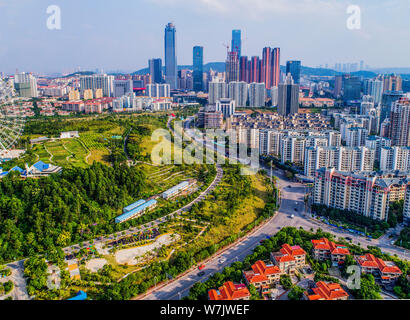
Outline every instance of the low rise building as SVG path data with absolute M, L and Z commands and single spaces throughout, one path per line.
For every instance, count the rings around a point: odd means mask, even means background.
M 402 272 L 393 262 L 389 261 L 385 261 L 379 258 L 378 258 L 371 254 L 364 254 L 366 255 L 356 257 L 356 260 L 361 269 L 361 273 L 367 274 L 371 274 L 383 284 L 393 284 L 402 273 Z
M 312 240 L 313 248 L 313 255 L 315 259 L 321 261 L 330 259 L 334 264 L 338 264 L 342 263 L 345 259 L 347 255 L 351 255 L 348 249 L 345 245 L 341 244 L 337 244 L 331 241 L 326 238 L 322 238 L 318 240 Z
M 249 291 L 245 285 L 243 284 L 235 284 L 231 281 L 227 281 L 229 282 L 225 282 L 222 286 L 217 289 L 219 290 L 212 289 L 208 291 L 208 294 L 209 300 L 245 300 L 249 300 L 250 296 L 251 296 Z
M 307 300 L 347 300 L 349 296 L 347 292 L 337 283 L 327 283 L 322 281 L 316 282 L 316 287 L 304 292 L 304 298 Z
M 306 256 L 306 252 L 299 246 L 291 246 L 288 244 L 284 244 L 279 252 L 271 253 L 271 259 L 275 265 L 277 265 L 280 270 L 285 273 L 289 274 L 293 274 L 298 269 L 304 267 L 306 263 L 305 260 Z
M 248 286 L 252 284 L 255 288 L 259 288 L 263 287 L 267 285 L 278 283 L 280 279 L 280 276 L 282 273 L 278 266 L 270 265 L 266 265 L 264 261 L 259 260 L 252 265 L 251 270 L 242 272 L 245 280 L 245 281 Z

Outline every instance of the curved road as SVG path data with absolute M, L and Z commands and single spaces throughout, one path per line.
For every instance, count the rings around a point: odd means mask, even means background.
M 188 295 L 190 287 L 199 281 L 204 282 L 213 274 L 220 271 L 225 267 L 236 261 L 241 261 L 248 255 L 252 253 L 254 248 L 264 239 L 268 236 L 272 236 L 285 226 L 301 227 L 307 230 L 313 229 L 315 231 L 319 228 L 336 236 L 341 237 L 348 236 L 353 239 L 353 244 L 359 244 L 365 248 L 369 245 L 380 247 L 382 251 L 391 254 L 397 254 L 400 258 L 408 260 L 410 256 L 408 251 L 377 240 L 370 241 L 362 237 L 356 236 L 342 230 L 336 229 L 312 219 L 306 211 L 304 200 L 307 186 L 297 182 L 289 182 L 285 177 L 283 171 L 272 171 L 272 175 L 277 178 L 277 184 L 281 192 L 281 205 L 279 210 L 275 216 L 271 218 L 262 226 L 238 241 L 233 245 L 227 249 L 217 253 L 207 262 L 204 270 L 206 275 L 198 276 L 198 270 L 194 267 L 182 276 L 166 284 L 150 290 L 143 298 L 147 300 L 176 300 Z M 189 122 L 193 120 L 190 117 L 184 125 L 185 129 L 189 128 Z M 200 142 L 198 138 L 190 134 L 187 129 L 187 132 L 191 137 Z M 209 143 L 204 143 L 205 147 L 212 148 Z M 270 169 L 260 165 L 269 172 Z

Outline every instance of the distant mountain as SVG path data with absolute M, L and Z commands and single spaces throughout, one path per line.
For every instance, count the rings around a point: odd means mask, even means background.
M 225 63 L 223 62 L 211 62 L 204 65 L 204 72 L 208 72 L 211 69 L 218 72 L 224 72 L 225 70 Z M 149 68 L 144 68 L 134 72 L 133 74 L 138 75 L 146 74 L 149 73 Z M 194 66 L 190 65 L 178 65 L 178 70 L 188 69 L 192 70 Z M 165 67 L 163 65 L 162 69 L 164 73 L 165 71 Z
M 396 68 L 382 68 L 372 69 L 370 70 L 376 73 L 380 73 L 387 74 L 391 73 L 402 74 L 410 74 L 410 68 L 400 67 Z
M 91 75 L 95 74 L 95 72 L 89 71 L 81 71 L 73 73 L 63 76 L 63 78 L 67 78 L 75 76 L 87 75 Z

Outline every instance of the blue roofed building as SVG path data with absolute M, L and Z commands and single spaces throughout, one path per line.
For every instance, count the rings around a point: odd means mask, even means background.
M 145 202 L 139 206 L 115 218 L 115 222 L 117 223 L 121 223 L 126 221 L 137 217 L 141 215 L 147 211 L 152 209 L 157 205 L 157 201 L 154 199 L 148 200 L 150 201 Z
M 39 161 L 33 165 L 29 168 L 27 170 L 27 176 L 32 177 L 34 177 L 47 176 L 51 174 L 59 173 L 63 170 L 62 169 L 61 167 L 50 164 L 44 163 L 43 161 Z
M 137 201 L 124 208 L 123 209 L 123 213 L 126 213 L 132 210 L 146 202 L 146 200 L 142 199 L 141 199 Z

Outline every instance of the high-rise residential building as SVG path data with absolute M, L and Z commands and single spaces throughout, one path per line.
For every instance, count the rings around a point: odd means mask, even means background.
M 228 96 L 228 87 L 227 83 L 219 81 L 211 81 L 210 83 L 209 81 L 208 99 L 208 103 L 212 105 L 222 98 L 227 98 Z
M 400 75 L 397 75 L 394 74 L 390 75 L 384 76 L 383 81 L 384 82 L 383 85 L 385 91 L 402 91 L 402 79 Z
M 203 81 L 203 47 L 201 46 L 194 46 L 193 49 L 193 90 L 197 92 L 199 91 L 203 91 L 204 90 Z
M 237 52 L 238 57 L 241 57 L 241 30 L 235 29 L 237 30 L 232 30 L 232 34 L 231 49 L 233 52 Z
M 226 68 L 226 79 L 227 83 L 231 82 L 232 81 L 239 81 L 239 62 L 238 53 L 233 51 L 229 52 L 228 53 L 228 54 L 225 66 Z
M 265 105 L 266 95 L 266 91 L 265 84 L 263 83 L 258 83 L 254 82 L 249 84 L 249 106 L 252 107 L 264 107 Z
M 19 96 L 24 97 L 30 98 L 34 98 L 38 97 L 37 79 L 30 73 L 26 73 L 22 72 L 24 73 L 19 73 L 15 74 L 14 79 L 14 86 Z
M 390 117 L 390 114 L 393 103 L 405 96 L 403 92 L 401 91 L 384 91 L 382 95 L 381 109 L 380 122 L 381 124 L 385 119 Z
M 381 154 L 381 148 L 386 147 L 390 147 L 391 145 L 391 141 L 389 138 L 378 136 L 368 136 L 365 142 L 365 146 L 371 149 L 375 150 L 375 161 L 378 161 L 380 164 Z
M 390 203 L 404 199 L 410 175 L 405 173 L 382 172 L 378 173 L 372 172 L 351 173 L 338 171 L 334 169 L 321 168 L 316 171 L 313 192 L 313 203 L 323 205 L 342 210 L 348 210 L 373 219 L 387 222 L 389 213 L 389 207 Z
M 118 80 L 114 80 L 114 97 L 120 97 L 125 95 L 128 93 L 133 92 L 133 83 L 131 79 L 125 80 L 122 79 Z
M 410 146 L 410 100 L 407 98 L 402 98 L 392 104 L 390 118 L 390 125 L 389 136 L 392 142 L 393 146 Z
M 249 72 L 248 68 L 249 63 L 248 58 L 247 56 L 241 56 L 239 62 L 239 80 L 242 81 L 249 82 Z
M 304 159 L 304 173 L 306 176 L 313 177 L 317 169 L 324 168 L 334 168 L 339 171 L 345 171 L 349 172 L 354 171 L 372 171 L 374 167 L 375 155 L 375 150 L 365 147 L 345 147 L 341 146 L 337 147 L 329 146 L 318 146 L 314 147 L 306 147 Z
M 394 146 L 392 147 L 381 147 L 381 151 L 380 170 L 393 170 L 406 171 L 410 171 L 410 147 L 402 147 Z
M 198 113 L 198 126 L 207 129 L 221 129 L 223 125 L 223 115 L 221 111 L 217 111 L 215 105 L 210 105 L 200 109 Z
M 177 67 L 176 44 L 176 31 L 175 27 L 172 23 L 168 23 L 165 29 L 164 43 L 165 49 L 165 80 L 170 86 L 171 90 L 177 89 Z
M 222 112 L 223 116 L 225 119 L 230 117 L 231 116 L 235 113 L 235 101 L 229 98 L 220 98 L 216 103 L 216 111 L 218 112 Z
M 370 79 L 365 81 L 364 86 L 364 94 L 372 96 L 374 98 L 374 102 L 376 105 L 380 103 L 381 103 L 382 99 L 383 89 L 383 81 L 376 79 Z
M 278 89 L 278 113 L 283 116 L 289 116 L 287 115 L 298 113 L 299 109 L 299 85 L 295 84 L 294 83 L 291 75 L 289 73 L 286 78 L 284 83 L 279 84 Z
M 346 128 L 346 136 L 345 134 L 346 140 L 346 145 L 352 147 L 357 147 L 364 146 L 369 133 L 367 129 L 362 127 L 350 127 Z
M 266 89 L 270 89 L 272 85 L 272 73 L 271 75 L 272 69 L 272 49 L 269 47 L 264 47 L 262 53 L 262 59 L 261 78 L 261 82 L 265 82 L 265 87 Z
M 291 74 L 295 84 L 300 84 L 301 63 L 301 61 L 298 61 L 294 60 L 292 61 L 287 61 L 286 68 L 286 74 L 290 73 Z
M 410 224 L 410 180 L 407 185 L 405 196 L 403 214 L 403 219 L 404 221 L 407 225 L 408 227 Z
M 162 60 L 159 58 L 155 58 L 157 59 L 150 59 L 149 62 L 149 72 L 151 76 L 151 82 L 154 83 L 161 83 L 163 82 L 162 73 Z
M 104 74 L 98 74 L 94 75 L 80 76 L 80 85 L 81 93 L 83 94 L 85 90 L 90 89 L 95 92 L 98 89 L 102 89 L 103 96 L 108 97 L 112 97 L 114 94 L 114 76 L 112 76 Z
M 237 82 L 233 81 L 228 84 L 228 97 L 233 100 L 235 101 L 235 105 L 238 107 L 246 107 L 246 105 L 248 97 L 248 85 L 245 81 L 241 81 Z
M 255 82 L 260 82 L 260 60 L 258 56 L 253 56 L 250 61 L 251 66 L 250 67 L 250 79 L 249 81 L 250 83 Z
M 272 57 L 271 56 L 272 63 L 271 61 L 272 71 L 271 73 L 272 77 L 271 86 L 279 86 L 280 80 L 280 48 L 274 48 L 271 53 Z
M 168 84 L 148 84 L 146 90 L 146 94 L 148 97 L 159 98 L 170 97 L 170 85 Z

